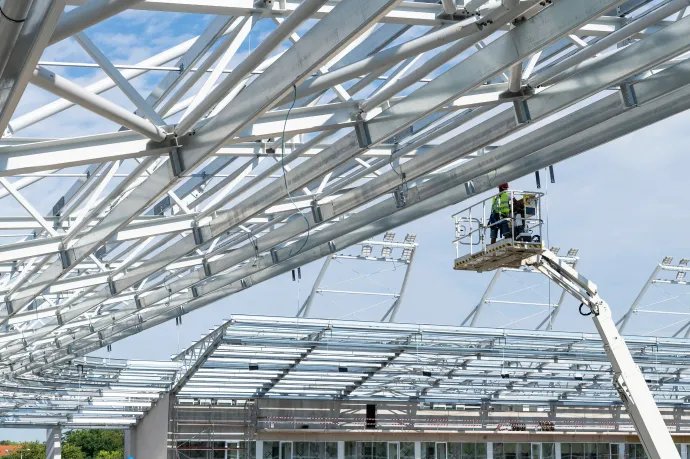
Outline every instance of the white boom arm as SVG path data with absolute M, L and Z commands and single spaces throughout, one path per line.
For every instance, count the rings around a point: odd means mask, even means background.
M 681 459 L 674 443 L 642 374 L 614 323 L 609 306 L 599 297 L 596 286 L 570 266 L 561 262 L 557 256 L 548 250 L 543 253 L 527 259 L 522 263 L 532 266 L 576 298 L 583 306 L 588 308 L 605 346 L 605 349 L 614 372 L 613 383 L 626 407 L 649 459 Z

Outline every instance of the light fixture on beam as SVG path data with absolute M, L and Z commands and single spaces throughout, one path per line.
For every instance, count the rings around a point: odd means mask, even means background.
M 560 247 L 556 246 L 550 248 L 550 251 L 556 255 L 558 255 L 559 250 L 560 252 Z
M 381 255 L 383 258 L 387 258 L 391 256 L 392 252 L 392 248 L 390 247 L 386 247 L 384 246 L 381 251 Z
M 413 233 L 408 233 L 405 238 L 404 241 L 406 243 L 415 243 L 417 235 Z
M 405 248 L 402 253 L 401 258 L 409 261 L 411 257 L 412 253 L 412 249 L 408 248 Z
M 570 257 L 575 257 L 578 255 L 579 249 L 575 248 L 572 248 L 568 251 L 567 256 Z
M 676 281 L 682 281 L 686 276 L 686 272 L 684 271 L 679 271 L 681 272 L 677 272 L 676 277 Z
M 386 232 L 384 235 L 383 241 L 386 242 L 393 242 L 393 241 L 395 237 L 395 234 L 396 233 L 388 231 L 390 232 Z
M 665 256 L 662 261 L 662 265 L 668 265 L 672 262 L 673 258 L 674 257 Z
M 361 249 L 361 252 L 362 256 L 367 257 L 368 257 L 371 255 L 372 251 L 372 246 L 368 245 L 363 245 Z

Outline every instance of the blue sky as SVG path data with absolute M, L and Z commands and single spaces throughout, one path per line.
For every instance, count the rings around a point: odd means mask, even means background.
M 681 114 L 555 166 L 556 184 L 548 184 L 548 209 L 549 245 L 580 248 L 580 271 L 599 285 L 602 296 L 609 302 L 616 318 L 625 312 L 658 261 L 664 256 L 690 257 L 690 249 L 685 233 L 690 223 L 687 210 L 689 158 L 686 152 L 690 137 L 687 127 L 690 115 Z M 410 231 L 417 234 L 419 245 L 408 288 L 397 321 L 458 325 L 478 301 L 492 274 L 453 272 L 453 228 L 450 215 L 467 205 L 462 204 L 441 211 L 396 230 L 400 237 Z M 111 358 L 165 359 L 236 313 L 293 316 L 308 293 L 322 262 L 318 261 L 302 267 L 302 282 L 293 282 L 289 273 L 185 316 L 182 327 L 176 327 L 173 321 L 114 344 Z M 129 11 L 88 30 L 88 35 L 114 63 L 135 63 L 199 34 L 213 20 L 211 16 Z M 18 135 L 44 137 L 55 135 L 74 136 L 117 130 L 117 126 L 78 108 L 72 108 L 57 116 L 21 131 Z M 314 306 L 318 316 L 375 320 L 386 310 L 383 306 L 368 308 L 370 304 L 338 299 L 335 304 L 323 301 Z M 52 179 L 26 189 L 26 196 L 46 213 L 72 181 Z M 46 49 L 42 61 L 90 62 L 90 58 L 72 38 Z M 575 301 L 568 298 L 554 329 L 571 331 L 594 331 L 591 321 L 579 315 Z M 500 326 L 513 322 L 526 313 L 504 308 L 499 310 L 487 309 L 479 325 Z M 85 86 L 103 77 L 101 71 L 50 67 L 54 71 Z M 56 98 L 31 86 L 17 111 L 18 116 Z M 679 319 L 645 317 L 636 317 L 629 330 L 633 333 L 648 333 Z M 235 65 L 258 41 L 275 27 L 270 20 L 262 19 L 231 64 Z M 152 72 L 133 81 L 145 96 L 164 74 Z M 44 432 L 0 429 L 0 437 L 44 439 Z M 344 263 L 335 267 L 329 281 L 353 277 L 352 270 L 366 269 Z M 684 291 L 651 289 L 650 300 L 676 294 L 683 295 Z M 24 214 L 9 197 L 2 202 L 5 214 Z M 113 90 L 104 95 L 128 108 L 133 108 L 119 91 Z M 535 187 L 533 175 L 511 184 L 514 188 L 531 189 Z M 398 282 L 401 272 L 384 274 L 382 282 Z M 547 176 L 542 172 L 542 182 L 546 188 Z M 298 33 L 303 34 L 311 24 L 306 24 Z M 686 297 L 681 295 L 674 303 L 684 302 Z M 46 190 L 50 191 L 50 198 L 45 200 Z M 527 321 L 514 324 L 528 326 Z M 373 290 L 374 284 L 363 283 Z

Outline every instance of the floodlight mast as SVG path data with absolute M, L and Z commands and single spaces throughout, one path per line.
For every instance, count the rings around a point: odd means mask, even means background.
M 466 238 L 472 239 L 472 233 L 477 233 L 483 250 L 455 259 L 455 269 L 459 270 L 486 271 L 519 265 L 532 267 L 546 276 L 580 302 L 580 314 L 591 317 L 604 344 L 606 353 L 613 369 L 613 383 L 631 418 L 645 451 L 650 459 L 681 459 L 679 454 L 644 378 L 617 328 L 608 305 L 598 294 L 597 286 L 560 259 L 556 254 L 532 242 L 518 241 L 511 237 L 487 246 L 484 240 L 484 231 L 491 226 L 480 223 L 478 228 L 464 234 L 458 240 Z M 459 222 L 477 222 L 476 212 L 474 219 L 459 217 L 464 211 L 454 215 L 457 229 Z M 514 227 L 516 219 L 512 208 L 508 217 Z M 473 206 L 487 207 L 481 203 Z M 472 207 L 466 210 L 471 212 Z

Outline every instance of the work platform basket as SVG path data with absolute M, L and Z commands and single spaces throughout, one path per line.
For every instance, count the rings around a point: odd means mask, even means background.
M 505 267 L 519 268 L 525 259 L 543 253 L 542 232 L 543 223 L 541 208 L 541 201 L 544 193 L 529 191 L 506 190 L 510 209 L 507 215 L 492 214 L 493 200 L 499 198 L 500 193 L 476 203 L 452 216 L 455 226 L 455 237 L 456 257 L 453 269 L 483 272 Z M 491 243 L 492 231 L 496 234 L 496 243 Z

